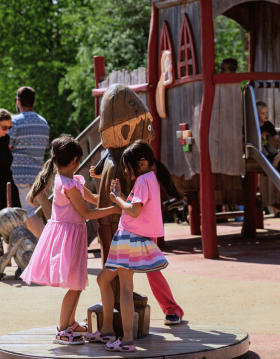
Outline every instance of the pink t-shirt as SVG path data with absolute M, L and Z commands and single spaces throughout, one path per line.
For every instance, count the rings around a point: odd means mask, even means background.
M 132 232 L 141 236 L 154 238 L 155 237 L 160 237 L 164 235 L 161 207 L 160 194 L 160 187 L 156 177 L 155 173 L 152 171 L 140 176 L 137 179 L 132 190 L 129 195 L 126 202 L 129 203 L 142 203 L 143 205 L 140 215 L 136 218 L 134 218 L 122 211 L 122 215 L 119 224 L 118 228 Z

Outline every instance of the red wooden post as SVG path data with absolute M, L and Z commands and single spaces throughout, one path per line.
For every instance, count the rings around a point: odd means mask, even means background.
M 95 84 L 96 90 L 98 87 L 98 83 L 100 82 L 100 78 L 101 76 L 105 76 L 105 58 L 102 56 L 94 56 L 94 70 L 95 80 Z M 99 113 L 99 98 L 97 97 L 95 97 L 95 118 L 98 117 Z
M 242 238 L 256 238 L 256 197 L 258 180 L 257 171 L 247 172 L 245 178 L 245 194 L 244 213 L 244 217 L 242 229 Z
M 149 109 L 151 114 L 153 118 L 153 127 L 156 135 L 154 140 L 151 143 L 156 158 L 160 161 L 161 149 L 161 120 L 156 109 L 156 88 L 158 80 L 158 10 L 154 4 L 153 5 L 151 17 L 149 37 L 148 44 L 148 82 L 151 87 L 151 91 L 149 93 Z
M 12 207 L 12 199 L 11 186 L 11 182 L 7 182 L 6 186 L 7 202 L 7 207 Z
M 191 231 L 191 235 L 199 235 L 201 234 L 200 225 L 201 222 L 200 217 L 200 209 L 198 201 L 198 196 L 197 192 L 193 192 L 191 195 L 190 200 L 190 204 L 188 205 L 189 221 Z
M 212 76 L 215 71 L 214 33 L 212 15 L 212 1 L 206 0 L 200 0 L 201 24 L 201 44 L 202 60 L 203 82 L 203 95 L 200 118 L 200 127 L 199 131 L 200 141 L 200 195 L 202 229 L 202 241 L 204 258 L 216 258 L 219 256 L 217 240 L 216 227 L 215 202 L 215 178 L 212 172 L 211 167 L 209 149 L 209 132 L 211 116 L 215 93 L 215 86 L 212 82 Z

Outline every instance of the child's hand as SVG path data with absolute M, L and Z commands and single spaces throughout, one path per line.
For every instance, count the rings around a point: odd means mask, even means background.
M 91 166 L 89 172 L 90 172 L 90 176 L 96 178 L 101 178 L 101 175 L 96 175 L 94 171 L 95 167 L 96 166 Z
M 118 214 L 122 214 L 122 209 L 119 205 L 115 205 L 114 209 L 117 211 L 114 213 Z
M 120 196 L 120 192 L 116 191 L 115 192 L 111 192 L 109 196 L 111 201 L 114 203 L 116 203 L 116 198 Z
M 110 192 L 117 192 L 121 193 L 121 187 L 119 179 L 116 179 L 111 181 Z

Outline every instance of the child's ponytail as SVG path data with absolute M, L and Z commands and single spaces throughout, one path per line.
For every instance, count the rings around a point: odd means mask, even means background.
M 31 205 L 34 205 L 34 201 L 35 199 L 46 187 L 50 178 L 54 171 L 54 159 L 53 157 L 47 161 L 44 165 L 41 171 L 38 175 L 32 187 L 27 196 L 28 200 Z
M 154 163 L 156 164 L 157 172 L 157 178 L 163 187 L 165 191 L 170 197 L 175 198 L 179 200 L 181 200 L 185 197 L 183 193 L 178 189 L 176 187 L 171 177 L 171 175 L 169 171 L 165 165 L 161 162 L 155 158 L 154 159 Z
M 79 143 L 70 135 L 63 134 L 61 137 L 57 138 L 52 141 L 51 148 L 51 158 L 44 165 L 41 171 L 38 175 L 27 197 L 30 204 L 33 205 L 35 199 L 46 187 L 54 171 L 55 165 L 59 168 L 68 166 L 70 162 L 76 158 L 77 162 L 79 162 L 83 155 L 83 151 Z

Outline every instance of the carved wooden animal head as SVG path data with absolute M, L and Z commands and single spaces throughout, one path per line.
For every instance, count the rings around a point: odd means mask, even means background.
M 101 132 L 102 144 L 104 148 L 119 148 L 127 146 L 131 142 L 137 139 L 142 139 L 149 143 L 154 139 L 155 135 L 152 125 L 153 119 L 147 107 L 140 98 L 136 94 L 133 90 L 126 86 L 121 84 L 116 84 L 109 87 L 103 96 L 100 108 L 100 119 L 99 132 Z
M 0 232 L 3 238 L 6 243 L 9 243 L 9 234 L 13 229 L 23 225 L 24 221 L 23 219 L 23 215 L 27 213 L 24 209 L 15 207 L 16 208 L 6 208 L 1 210 L 0 213 Z

